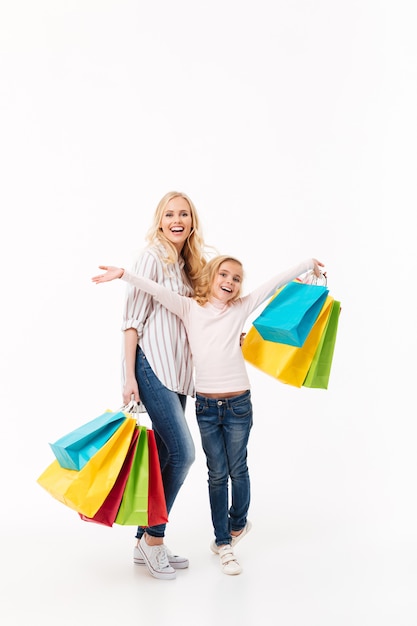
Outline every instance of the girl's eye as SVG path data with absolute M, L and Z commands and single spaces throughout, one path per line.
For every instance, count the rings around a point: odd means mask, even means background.
M 233 279 L 235 282 L 240 283 L 240 278 L 238 277 L 234 277 L 234 279 Z

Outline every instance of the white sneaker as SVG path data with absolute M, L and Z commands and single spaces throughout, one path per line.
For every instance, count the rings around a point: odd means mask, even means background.
M 167 550 L 164 544 L 152 546 L 149 546 L 146 541 L 145 536 L 142 536 L 138 548 L 151 575 L 159 579 L 172 579 L 176 578 L 176 573 L 174 568 L 170 564 L 168 558 Z
M 223 546 L 219 549 L 219 553 L 222 569 L 225 574 L 232 575 L 237 575 L 241 573 L 242 569 L 235 556 L 232 547 L 229 543 L 228 545 Z
M 247 522 L 241 533 L 239 535 L 235 536 L 232 535 L 231 547 L 234 548 L 239 541 L 250 531 L 252 527 L 252 524 L 248 519 Z M 216 543 L 214 539 L 210 545 L 210 549 L 216 554 L 220 553 L 219 552 L 219 548 Z
M 167 546 L 165 546 L 168 558 L 169 564 L 175 569 L 184 569 L 189 567 L 189 561 L 187 558 L 179 556 L 180 555 L 175 555 L 171 552 Z M 141 565 L 145 565 L 145 561 L 139 548 L 136 546 L 134 549 L 133 559 L 135 564 Z

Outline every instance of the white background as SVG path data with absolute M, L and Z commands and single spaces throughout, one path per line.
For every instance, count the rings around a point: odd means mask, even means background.
M 415 331 L 415 238 L 417 110 L 417 50 L 412 0 L 223 1 L 4 0 L 0 8 L 1 336 L 0 346 L 2 515 L 2 622 L 56 624 L 173 623 L 252 625 L 258 622 L 291 626 L 415 626 L 417 618 Z M 225 577 L 207 547 L 212 537 L 204 462 L 190 399 L 187 410 L 198 457 L 178 498 L 167 534 L 167 545 L 190 557 L 191 567 L 171 582 L 157 581 L 131 562 L 134 528 L 87 525 L 36 485 L 36 479 L 53 457 L 48 443 L 121 402 L 120 376 L 122 284 L 95 286 L 90 281 L 100 263 L 129 266 L 143 242 L 158 200 L 170 189 L 185 191 L 197 205 L 207 243 L 244 261 L 247 291 L 276 272 L 313 255 L 326 263 L 331 294 L 343 304 L 329 390 L 289 388 L 250 366 L 255 422 L 250 444 L 253 530 L 237 551 L 244 571 L 238 578 Z

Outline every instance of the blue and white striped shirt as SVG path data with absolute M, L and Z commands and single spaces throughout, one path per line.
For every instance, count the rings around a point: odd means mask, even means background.
M 138 344 L 142 349 L 152 369 L 161 382 L 169 389 L 178 393 L 195 396 L 192 359 L 185 328 L 178 316 L 168 310 L 156 300 L 146 293 L 133 286 L 129 285 L 124 305 L 122 329 L 136 328 L 138 335 Z M 192 296 L 193 292 L 184 270 L 184 261 L 181 259 L 174 264 L 164 261 L 166 254 L 165 247 L 161 244 L 146 248 L 133 266 L 132 273 L 148 278 L 179 294 L 186 296 Z M 123 373 L 125 368 L 123 359 Z

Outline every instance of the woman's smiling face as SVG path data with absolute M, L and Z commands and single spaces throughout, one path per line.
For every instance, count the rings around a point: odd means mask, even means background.
M 165 236 L 176 248 L 180 254 L 186 240 L 190 233 L 192 228 L 192 218 L 190 206 L 185 198 L 178 196 L 173 198 L 169 201 L 161 219 L 160 228 Z

